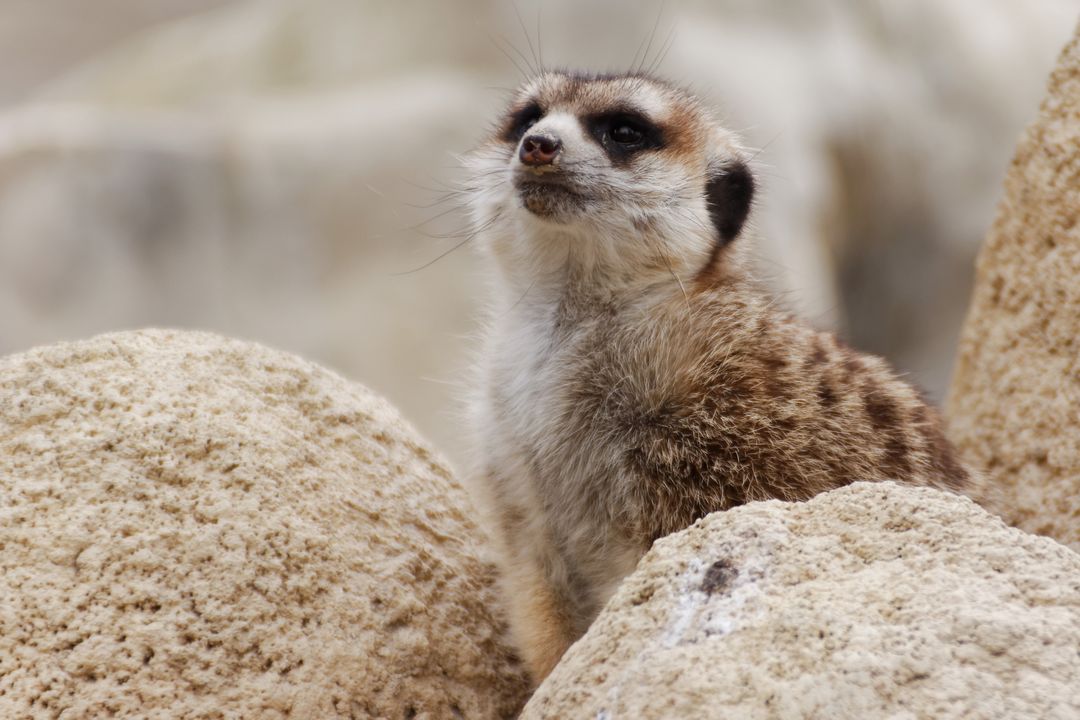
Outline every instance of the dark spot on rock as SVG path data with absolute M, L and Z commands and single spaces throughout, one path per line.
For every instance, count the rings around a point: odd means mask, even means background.
M 738 574 L 738 570 L 727 560 L 721 559 L 714 562 L 706 571 L 700 589 L 704 592 L 710 595 L 714 593 L 722 593 L 726 592 L 732 582 Z
M 631 604 L 636 606 L 643 604 L 652 598 L 655 592 L 655 587 L 650 584 L 640 589 L 631 600 Z
M 992 293 L 991 298 L 991 303 L 994 305 L 998 305 L 1001 303 L 1004 286 L 1004 279 L 1001 275 L 997 275 L 992 279 L 991 284 Z

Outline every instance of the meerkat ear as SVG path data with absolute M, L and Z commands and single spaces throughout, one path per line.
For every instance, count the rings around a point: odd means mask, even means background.
M 744 161 L 734 159 L 711 167 L 708 174 L 705 189 L 705 198 L 711 221 L 718 235 L 718 246 L 726 246 L 738 236 L 750 212 L 755 188 L 754 178 Z

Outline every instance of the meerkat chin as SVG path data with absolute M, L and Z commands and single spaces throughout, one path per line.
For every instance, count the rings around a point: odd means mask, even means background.
M 943 436 L 939 416 L 879 358 L 855 352 L 828 333 L 816 331 L 780 309 L 752 281 L 741 258 L 755 185 L 744 150 L 691 93 L 649 76 L 546 72 L 520 88 L 493 135 L 470 156 L 470 201 L 476 239 L 492 263 L 493 295 L 471 409 L 479 485 L 501 553 L 504 588 L 516 641 L 536 681 L 542 680 L 657 538 L 688 526 L 707 513 L 766 498 L 800 500 L 854 481 L 888 479 L 964 492 L 975 482 Z

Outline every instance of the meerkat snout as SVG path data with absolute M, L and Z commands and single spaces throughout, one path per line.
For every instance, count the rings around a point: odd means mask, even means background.
M 519 155 L 520 161 L 527 166 L 536 167 L 553 164 L 563 144 L 559 138 L 548 135 L 530 134 L 523 138 Z

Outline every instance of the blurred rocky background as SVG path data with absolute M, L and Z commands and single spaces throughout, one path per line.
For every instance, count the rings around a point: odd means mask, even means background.
M 451 191 L 461 177 L 455 156 L 472 147 L 528 63 L 619 70 L 639 59 L 700 92 L 753 148 L 763 190 L 755 215 L 760 272 L 799 311 L 819 325 L 838 328 L 853 345 L 886 355 L 938 399 L 944 392 L 969 291 L 974 253 L 990 224 L 1005 169 L 1022 127 L 1034 117 L 1047 74 L 1078 19 L 1076 0 L 829 1 L 693 0 L 631 4 L 615 0 L 518 0 L 476 0 L 447 2 L 396 0 L 0 0 L 0 354 L 110 330 L 148 326 L 206 328 L 305 354 L 379 390 L 455 461 L 464 459 L 455 412 L 484 281 L 481 267 L 463 240 L 464 219 Z

